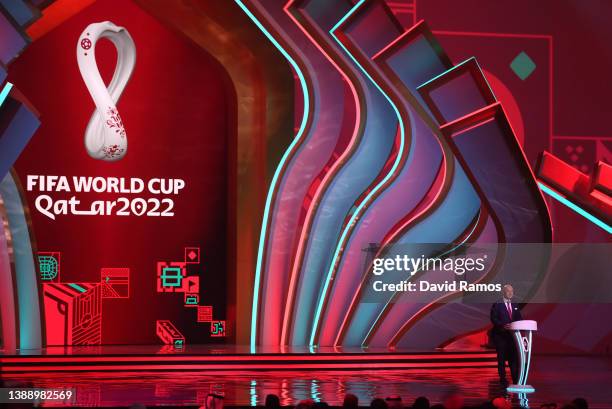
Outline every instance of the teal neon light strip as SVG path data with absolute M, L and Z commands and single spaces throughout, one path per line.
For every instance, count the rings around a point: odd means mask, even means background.
M 73 283 L 68 283 L 69 286 L 83 293 L 87 291 L 86 289 L 82 287 L 77 284 Z
M 251 351 L 254 352 L 256 343 L 257 333 L 257 317 L 262 266 L 263 260 L 264 246 L 267 234 L 267 227 L 273 194 L 277 185 L 281 170 L 284 166 L 291 151 L 292 152 L 304 133 L 309 115 L 310 98 L 305 78 L 297 63 L 268 31 L 256 17 L 245 5 L 241 0 L 234 0 L 238 5 L 278 50 L 291 65 L 298 77 L 302 88 L 304 111 L 300 127 L 293 140 L 283 155 L 275 171 L 267 194 L 260 235 L 254 284 L 252 311 L 250 345 L 251 343 Z
M 252 406 L 253 407 L 257 406 L 258 401 L 258 397 L 256 388 L 258 383 L 254 380 L 251 381 L 249 392 L 250 392 L 251 407 Z
M 492 95 L 497 99 L 494 92 L 484 74 L 475 56 L 473 56 L 460 63 L 441 73 L 417 87 L 417 89 L 424 87 L 433 82 L 453 71 L 457 70 L 469 62 L 473 60 L 485 81 Z
M 529 347 L 527 354 L 527 363 L 525 371 L 524 380 L 524 384 L 526 384 L 529 373 L 532 349 L 532 331 L 529 331 L 528 338 L 528 349 Z
M 8 81 L 0 93 L 0 106 L 4 105 L 3 104 L 10 92 L 13 87 L 13 84 L 9 82 Z
M 517 341 L 517 348 L 519 349 L 520 353 L 520 359 L 519 363 L 520 367 L 520 374 L 518 384 L 520 385 L 524 385 L 524 377 L 525 359 L 525 355 L 523 347 L 522 336 L 520 335 L 520 331 L 515 331 L 514 334 Z
M 316 402 L 320 402 L 321 400 L 321 395 L 319 391 L 319 386 L 317 380 L 313 379 L 311 381 L 311 398 Z
M 538 185 L 542 191 L 568 207 L 575 212 L 584 217 L 588 220 L 604 230 L 608 233 L 612 233 L 612 227 L 600 219 L 593 215 L 589 213 L 549 187 L 542 183 L 538 181 Z
M 361 0 L 332 28 L 329 32 L 334 39 L 347 54 L 355 64 L 382 94 L 392 107 L 397 117 L 400 128 L 401 141 L 399 151 L 391 170 L 387 174 L 384 179 L 377 184 L 369 193 L 354 211 L 350 219 L 343 230 L 335 250 L 325 281 L 322 294 L 319 298 L 316 309 L 309 343 L 310 346 L 314 345 L 317 330 L 321 316 L 324 301 L 327 296 L 327 292 L 331 281 L 332 274 L 341 250 L 341 246 L 348 234 L 350 227 L 355 223 L 358 216 L 369 201 L 388 181 L 395 172 L 398 167 L 403 155 L 405 142 L 405 131 L 401 116 L 397 107 L 390 98 L 356 59 L 341 42 L 334 33 L 340 25 L 356 11 L 366 0 Z

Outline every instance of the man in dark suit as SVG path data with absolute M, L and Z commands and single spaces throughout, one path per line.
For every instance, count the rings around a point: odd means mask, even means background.
M 512 303 L 513 293 L 513 287 L 509 284 L 505 284 L 502 289 L 502 299 L 492 305 L 490 317 L 493 327 L 491 337 L 497 353 L 498 367 L 500 382 L 504 387 L 508 385 L 505 374 L 505 362 L 508 361 L 513 383 L 518 383 L 518 358 L 516 349 L 511 332 L 507 329 L 509 324 L 514 321 L 523 320 L 517 304 Z

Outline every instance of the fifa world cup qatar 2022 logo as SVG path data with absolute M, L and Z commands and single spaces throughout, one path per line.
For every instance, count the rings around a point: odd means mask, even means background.
M 96 106 L 85 131 L 84 141 L 87 152 L 92 158 L 107 161 L 116 161 L 122 159 L 127 152 L 127 135 L 120 115 L 116 105 L 129 80 L 134 68 L 136 59 L 136 51 L 134 42 L 126 29 L 118 26 L 110 21 L 89 24 L 79 37 L 76 50 L 78 66 L 84 82 Z M 95 48 L 97 41 L 105 37 L 112 42 L 117 50 L 117 62 L 112 79 L 107 88 L 102 79 L 95 59 Z

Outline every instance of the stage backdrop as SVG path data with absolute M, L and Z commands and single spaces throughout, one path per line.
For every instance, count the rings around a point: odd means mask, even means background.
M 548 249 L 568 243 L 609 245 L 612 231 L 612 144 L 605 116 L 610 85 L 601 81 L 611 64 L 602 56 L 610 30 L 600 6 L 565 4 L 546 0 L 541 8 L 524 1 L 497 2 L 494 7 L 466 6 L 447 0 L 366 1 L 186 0 L 89 0 L 75 1 L 44 2 L 29 19 L 5 2 L 0 5 L 0 82 L 8 66 L 9 80 L 0 90 L 0 227 L 0 308 L 4 348 L 36 348 L 45 344 L 156 343 L 174 345 L 224 341 L 253 346 L 351 346 L 481 350 L 490 327 L 488 303 L 474 308 L 455 302 L 460 293 L 450 289 L 439 297 L 393 294 L 373 302 L 363 290 L 372 257 L 389 253 L 395 244 L 434 243 L 470 250 L 478 244 L 542 244 L 542 257 L 501 256 L 484 275 L 470 277 L 477 282 L 512 282 L 526 303 L 522 314 L 539 322 L 537 349 L 548 352 L 600 353 L 611 349 L 611 327 L 591 324 L 606 321 L 612 304 L 593 297 L 567 300 L 536 297 L 548 291 L 547 283 L 566 283 L 573 291 L 571 278 L 603 288 L 604 267 L 578 273 L 566 259 L 547 269 Z M 79 73 L 77 59 L 92 60 L 94 31 L 85 29 L 89 24 L 106 21 L 126 28 L 135 42 L 136 67 L 117 105 L 97 106 L 105 120 L 101 126 L 114 140 L 97 160 L 89 155 L 82 141 L 95 106 Z M 104 39 L 97 44 L 96 58 L 107 84 L 117 63 L 114 48 Z M 533 263 L 516 268 L 508 259 Z M 40 315 L 33 294 L 40 294 Z
M 130 1 L 104 1 L 94 3 L 30 45 L 10 67 L 9 76 L 39 113 L 42 124 L 15 164 L 15 178 L 29 210 L 30 233 L 35 242 L 34 257 L 42 290 L 43 338 L 50 345 L 163 343 L 168 344 L 223 342 L 226 334 L 228 269 L 227 232 L 232 227 L 228 207 L 229 186 L 228 169 L 235 161 L 231 138 L 235 137 L 235 94 L 224 70 L 212 57 L 181 34 L 171 31 Z M 90 158 L 84 146 L 84 133 L 96 107 L 78 70 L 76 52 L 94 52 L 83 31 L 89 24 L 108 21 L 127 29 L 135 44 L 136 65 L 117 105 L 120 116 L 109 116 L 119 130 L 122 120 L 128 143 L 127 155 L 115 162 Z M 114 45 L 104 38 L 95 46 L 95 58 L 102 76 L 108 85 L 118 60 Z

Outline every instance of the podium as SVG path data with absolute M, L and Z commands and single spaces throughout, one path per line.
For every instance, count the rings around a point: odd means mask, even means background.
M 508 325 L 508 330 L 513 332 L 513 336 L 519 360 L 519 379 L 517 384 L 513 384 L 507 387 L 507 390 L 511 392 L 524 393 L 534 392 L 536 390 L 527 383 L 531 359 L 532 343 L 532 332 L 537 330 L 537 322 L 532 320 L 521 320 L 519 321 L 514 321 Z

